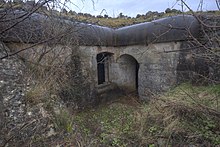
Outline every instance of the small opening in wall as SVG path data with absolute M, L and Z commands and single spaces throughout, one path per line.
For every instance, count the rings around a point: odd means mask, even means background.
M 104 84 L 105 82 L 109 82 L 109 71 L 110 57 L 113 55 L 110 53 L 105 52 L 97 54 L 96 60 L 97 58 L 97 64 L 98 84 L 101 85 L 99 84 Z

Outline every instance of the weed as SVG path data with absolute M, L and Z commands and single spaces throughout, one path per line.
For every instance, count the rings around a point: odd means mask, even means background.
M 80 129 L 85 135 L 85 137 L 87 137 L 95 134 L 100 144 L 106 145 L 106 144 L 114 146 L 126 146 L 124 139 L 120 136 L 128 136 L 133 134 L 134 128 L 134 124 L 135 124 L 133 116 L 133 108 L 124 106 L 123 105 L 115 104 L 117 105 L 113 105 L 103 108 L 102 108 L 97 111 L 83 112 L 77 115 L 75 119 L 74 119 L 76 123 L 79 127 L 80 125 Z
M 48 94 L 46 88 L 41 85 L 36 85 L 34 86 L 25 93 L 25 98 L 26 102 L 27 102 L 32 105 L 35 105 L 42 102 L 43 100 L 48 98 Z
M 53 121 L 55 125 L 55 128 L 60 131 L 64 131 L 68 133 L 72 133 L 73 131 L 73 117 L 66 111 L 65 110 L 61 110 L 59 114 L 55 114 L 54 117 Z

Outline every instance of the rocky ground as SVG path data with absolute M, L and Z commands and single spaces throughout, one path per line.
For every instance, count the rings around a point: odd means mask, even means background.
M 25 67 L 23 61 L 19 60 L 17 56 L 13 56 L 2 60 L 0 60 L 0 118 L 0 146 L 28 146 L 38 139 L 40 139 L 43 137 L 51 137 L 54 133 L 53 126 L 51 122 L 50 116 L 47 112 L 43 107 L 43 104 L 39 104 L 33 107 L 31 107 L 26 103 L 25 98 L 25 92 L 27 92 L 29 88 L 30 84 L 28 79 L 25 75 Z M 3 45 L 1 45 L 0 56 L 1 58 L 4 54 Z

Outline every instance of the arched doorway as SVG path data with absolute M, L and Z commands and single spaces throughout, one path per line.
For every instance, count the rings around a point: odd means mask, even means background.
M 123 88 L 125 91 L 130 92 L 138 91 L 138 75 L 139 65 L 137 61 L 133 56 L 126 54 L 122 55 L 121 55 L 117 61 L 118 65 L 119 68 L 117 69 L 119 70 L 118 73 L 118 77 L 119 75 L 117 83 L 119 87 Z

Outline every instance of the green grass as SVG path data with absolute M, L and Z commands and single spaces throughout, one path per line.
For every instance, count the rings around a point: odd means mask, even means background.
M 85 138 L 93 137 L 97 144 L 103 145 L 116 146 L 124 146 L 128 145 L 126 139 L 133 136 L 134 135 L 135 127 L 135 120 L 133 116 L 134 116 L 135 108 L 130 106 L 128 106 L 121 104 L 114 104 L 107 106 L 103 106 L 94 110 L 80 113 L 76 116 L 74 120 L 80 130 L 83 134 Z
M 163 95 L 153 99 L 149 103 L 132 106 L 128 103 L 114 103 L 102 105 L 95 109 L 77 113 L 74 117 L 73 121 L 79 130 L 77 132 L 82 135 L 84 145 L 103 146 L 171 146 L 180 145 L 180 146 L 192 144 L 207 145 L 219 145 L 220 143 L 219 116 L 218 118 L 219 108 L 218 101 L 220 101 L 220 85 L 206 86 L 193 86 L 188 83 L 184 83 L 171 90 Z
M 154 15 L 146 16 L 142 16 L 138 18 L 129 18 L 131 17 L 125 18 L 105 18 L 89 17 L 81 15 L 73 15 L 69 14 L 59 13 L 58 16 L 62 16 L 66 18 L 73 19 L 82 22 L 90 23 L 113 28 L 117 28 L 125 26 L 129 26 L 129 25 L 141 23 L 145 22 L 149 22 L 153 20 L 154 20 L 171 16 L 180 15 L 182 14 L 176 13 L 165 13 L 161 16 L 154 17 Z M 219 13 L 219 11 L 214 11 L 212 12 L 195 12 L 195 14 L 205 14 L 218 15 Z M 183 13 L 186 14 L 190 15 L 193 13 L 188 11 L 188 12 Z
M 73 131 L 73 119 L 69 113 L 70 112 L 64 111 L 66 110 L 61 110 L 59 114 L 55 114 L 54 116 L 55 116 L 53 120 L 56 129 L 62 132 L 63 131 L 65 131 L 67 133 L 72 133 Z
M 179 102 L 183 102 L 188 104 L 190 105 L 194 105 L 198 104 L 206 106 L 211 107 L 217 110 L 220 110 L 220 104 L 219 106 L 220 98 L 219 100 L 220 94 L 220 85 L 204 86 L 193 86 L 189 83 L 184 83 L 171 90 L 165 94 L 162 98 L 172 100 L 178 100 Z
M 137 103 L 134 97 L 121 96 L 118 100 L 114 99 L 114 101 L 103 104 L 92 109 L 89 109 L 78 112 L 72 110 L 68 111 L 65 107 L 59 108 L 61 113 L 54 113 L 51 116 L 51 120 L 54 125 L 56 133 L 55 140 L 60 143 L 60 142 L 75 146 L 111 146 L 115 147 L 140 146 L 187 146 L 191 145 L 206 146 L 215 146 L 220 145 L 220 112 L 219 108 L 220 94 L 220 85 L 202 86 L 194 86 L 189 83 L 184 83 L 161 95 L 158 95 L 150 100 L 148 103 Z M 26 95 L 33 104 L 36 100 L 36 98 L 42 97 L 42 94 L 45 88 L 35 87 Z M 48 104 L 52 105 L 51 100 L 47 102 L 41 99 L 41 103 L 44 102 L 46 108 Z M 50 106 L 51 111 L 53 110 L 53 106 Z M 49 138 L 45 140 L 49 142 Z

